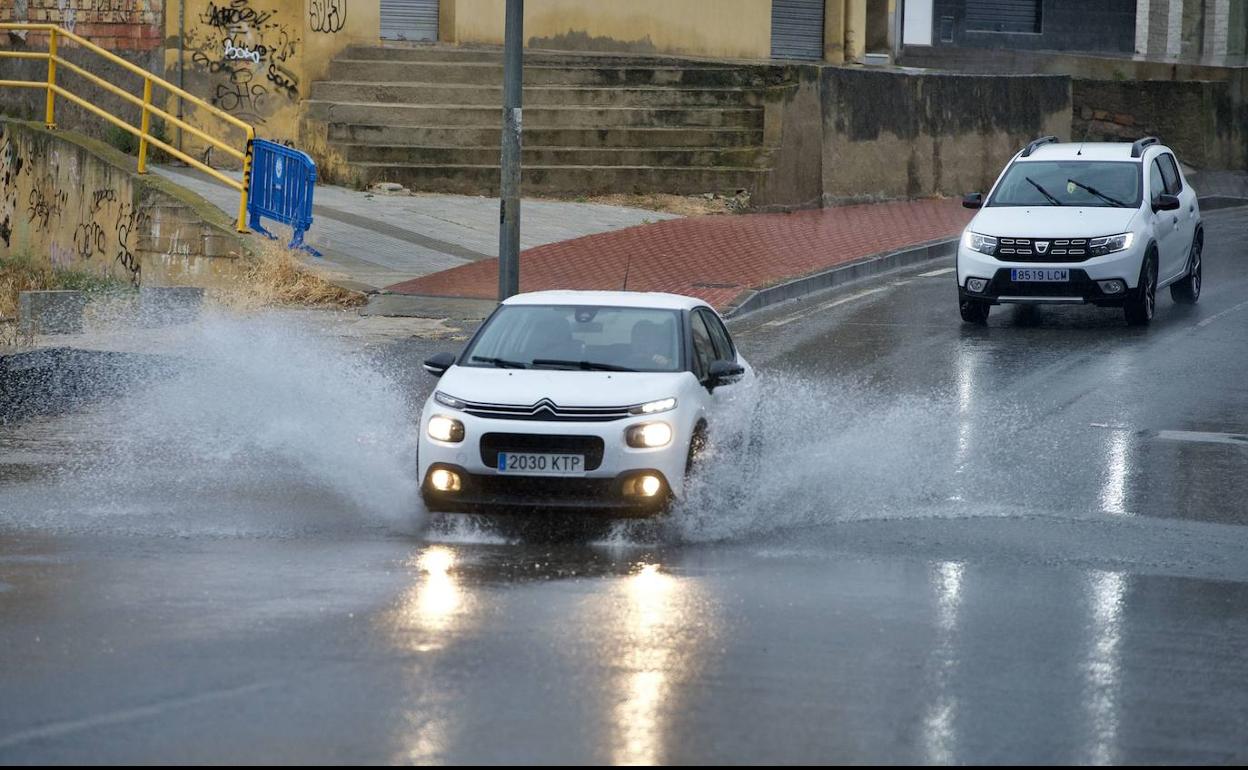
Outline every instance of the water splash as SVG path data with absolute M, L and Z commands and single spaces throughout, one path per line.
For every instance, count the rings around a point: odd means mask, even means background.
M 60 421 L 64 432 L 72 432 L 76 451 L 67 455 L 50 476 L 0 489 L 0 524 L 81 531 L 236 535 L 282 535 L 344 528 L 417 529 L 421 518 L 415 475 L 414 405 L 396 372 L 359 354 L 341 350 L 299 324 L 275 314 L 246 317 L 211 314 L 179 338 L 175 356 L 145 377 L 131 377 L 124 397 L 94 405 L 88 414 L 68 415 Z

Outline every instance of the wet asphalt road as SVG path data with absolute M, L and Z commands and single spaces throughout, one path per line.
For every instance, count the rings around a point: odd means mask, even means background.
M 326 399 L 280 397 L 306 378 L 296 344 L 286 373 L 268 355 L 232 363 L 228 379 L 258 407 L 199 408 L 192 382 L 119 417 L 112 407 L 27 420 L 0 430 L 6 465 L 0 473 L 0 762 L 1248 762 L 1248 447 L 1237 437 L 1248 430 L 1248 210 L 1208 214 L 1205 298 L 1191 310 L 1164 300 L 1150 329 L 1127 329 L 1118 311 L 1091 308 L 995 309 L 987 329 L 959 323 L 952 277 L 936 263 L 756 315 L 733 325 L 739 344 L 764 377 L 758 388 L 770 431 L 761 462 L 746 465 L 719 447 L 690 503 L 660 527 L 621 527 L 566 544 L 472 520 L 412 525 L 412 488 L 383 459 L 409 451 L 402 432 L 386 431 L 387 415 L 419 401 L 375 386 L 382 375 L 425 389 L 412 364 L 441 343 L 405 342 L 352 376 L 312 384 Z M 202 436 L 198 453 L 158 445 L 165 434 Z M 225 444 L 202 427 L 224 423 L 249 441 Z

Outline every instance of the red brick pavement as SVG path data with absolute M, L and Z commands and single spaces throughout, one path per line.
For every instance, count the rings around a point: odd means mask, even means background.
M 521 256 L 521 290 L 566 289 L 610 290 L 623 288 L 626 271 L 628 290 L 671 292 L 695 296 L 723 309 L 745 292 L 817 272 L 826 268 L 913 245 L 956 236 L 972 216 L 957 200 L 934 199 L 848 206 L 791 213 L 711 216 L 669 220 L 527 249 Z M 387 287 L 393 293 L 490 299 L 497 295 L 497 260 L 484 260 Z

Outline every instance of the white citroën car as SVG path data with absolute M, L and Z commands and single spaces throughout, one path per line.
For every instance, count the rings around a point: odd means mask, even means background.
M 1196 303 L 1201 293 L 1203 232 L 1196 194 L 1187 182 L 1173 152 L 1151 136 L 1132 143 L 1060 143 L 1056 137 L 1045 137 L 1029 144 L 1011 160 L 986 198 L 977 193 L 966 196 L 963 205 L 979 210 L 965 231 L 956 257 L 960 313 L 964 322 L 984 324 L 992 305 L 1085 303 L 1122 307 L 1129 325 L 1149 324 L 1155 312 L 1157 291 L 1168 286 L 1176 303 Z
M 421 414 L 418 462 L 422 496 L 429 511 L 474 512 L 559 510 L 596 512 L 612 516 L 646 516 L 664 511 L 673 497 L 681 497 L 688 468 L 702 446 L 724 387 L 753 375 L 716 311 L 699 299 L 660 293 L 551 291 L 516 295 L 498 306 L 458 357 L 445 352 L 426 360 L 425 369 L 441 378 Z

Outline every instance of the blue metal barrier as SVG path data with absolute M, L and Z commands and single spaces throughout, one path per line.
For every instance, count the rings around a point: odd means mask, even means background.
M 263 228 L 260 222 L 262 216 L 290 226 L 293 232 L 289 248 L 304 250 L 317 257 L 321 256 L 320 252 L 303 242 L 304 235 L 312 223 L 313 196 L 316 178 L 316 165 L 310 156 L 303 152 L 268 140 L 254 139 L 253 144 L 253 161 L 251 172 L 248 206 L 250 229 L 275 239 L 274 235 Z

